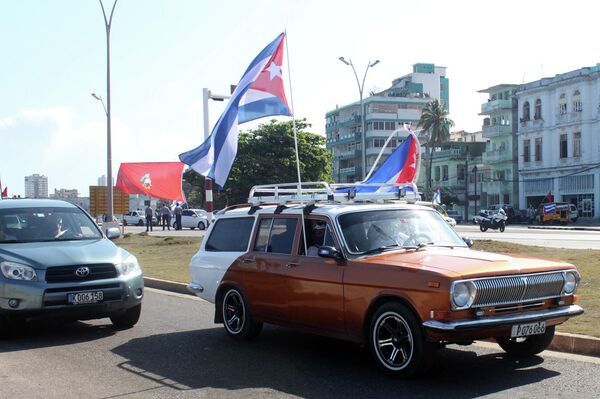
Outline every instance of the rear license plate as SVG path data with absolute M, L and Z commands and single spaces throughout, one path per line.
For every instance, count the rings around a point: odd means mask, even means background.
M 103 301 L 103 291 L 91 291 L 89 292 L 85 292 L 71 293 L 67 294 L 67 302 L 74 305 L 83 304 L 88 304 L 97 303 Z
M 533 335 L 537 335 L 545 333 L 545 329 L 546 325 L 545 321 L 524 324 L 512 325 L 511 337 L 520 337 Z

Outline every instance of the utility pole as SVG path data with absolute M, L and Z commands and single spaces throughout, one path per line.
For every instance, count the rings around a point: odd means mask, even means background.
M 469 192 L 468 187 L 469 189 L 468 182 L 468 171 L 469 149 L 468 144 L 466 148 L 465 170 L 465 175 L 464 173 L 465 181 L 465 222 L 469 220 Z

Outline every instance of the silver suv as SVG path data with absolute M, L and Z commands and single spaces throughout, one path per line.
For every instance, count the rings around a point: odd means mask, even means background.
M 67 202 L 55 200 L 0 200 L 0 337 L 9 331 L 11 322 L 42 317 L 62 317 L 81 320 L 109 317 L 116 328 L 129 328 L 136 324 L 140 316 L 143 293 L 143 275 L 136 258 L 123 249 L 118 247 L 107 238 L 119 237 L 119 229 L 108 229 L 106 237 L 88 214 L 78 207 Z

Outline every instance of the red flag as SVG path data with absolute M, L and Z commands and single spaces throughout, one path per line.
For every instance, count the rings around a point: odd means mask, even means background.
M 147 163 L 121 163 L 118 174 L 116 187 L 128 194 L 142 194 L 151 196 L 156 198 L 174 201 L 185 201 L 182 189 L 182 176 L 184 164 L 180 162 L 151 162 Z
M 2 199 L 3 198 L 7 198 L 8 196 L 7 187 L 5 187 L 1 194 Z

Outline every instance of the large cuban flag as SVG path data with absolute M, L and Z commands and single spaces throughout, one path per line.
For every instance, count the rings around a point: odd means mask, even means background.
M 247 122 L 263 117 L 277 115 L 292 115 L 285 96 L 282 77 L 282 66 L 285 34 L 281 33 L 277 38 L 261 51 L 249 66 L 239 82 L 225 110 L 217 122 L 207 140 L 196 148 L 179 155 L 180 160 L 199 173 L 214 180 L 218 186 L 223 187 L 226 181 L 237 153 L 238 139 L 238 125 Z

